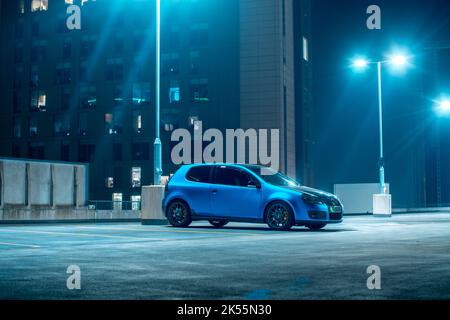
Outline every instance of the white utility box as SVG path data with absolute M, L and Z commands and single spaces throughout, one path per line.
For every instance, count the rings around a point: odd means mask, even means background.
M 383 216 L 390 217 L 392 214 L 392 196 L 389 194 L 374 194 L 373 197 L 373 215 L 376 216 Z

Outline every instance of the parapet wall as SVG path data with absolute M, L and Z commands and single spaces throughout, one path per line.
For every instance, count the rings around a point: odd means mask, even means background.
M 88 166 L 83 164 L 57 163 L 28 160 L 4 159 L 0 158 L 0 208 L 7 208 L 11 207 L 20 208 L 43 207 L 47 208 L 68 207 L 86 207 L 88 199 Z

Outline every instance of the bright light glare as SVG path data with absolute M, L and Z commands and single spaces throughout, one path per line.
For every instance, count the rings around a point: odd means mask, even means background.
M 440 108 L 442 111 L 447 113 L 450 112 L 450 100 L 446 99 L 442 100 L 439 104 Z
M 368 66 L 369 62 L 365 59 L 360 58 L 358 59 L 357 59 L 353 61 L 353 65 L 354 67 L 359 69 L 366 68 Z
M 395 55 L 393 55 L 390 59 L 390 61 L 393 65 L 398 66 L 403 66 L 407 64 L 408 60 L 408 59 L 405 55 L 397 54 Z

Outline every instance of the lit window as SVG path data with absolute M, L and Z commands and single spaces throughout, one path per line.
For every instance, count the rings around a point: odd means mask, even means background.
M 121 118 L 117 115 L 118 114 L 114 115 L 110 113 L 106 113 L 108 114 L 105 114 L 105 126 L 107 134 L 112 135 L 121 134 L 122 132 L 122 125 L 117 121 Z
M 106 130 L 108 134 L 113 134 L 113 115 L 109 113 L 105 114 L 105 124 Z
M 48 9 L 48 0 L 32 0 L 31 5 L 31 10 L 32 12 L 41 11 L 47 11 Z
M 113 198 L 112 196 L 113 202 L 113 209 L 116 211 L 121 211 L 122 209 L 122 200 L 123 196 L 122 193 L 113 193 Z
M 132 209 L 133 211 L 140 210 L 141 210 L 141 196 L 137 195 L 133 196 L 131 196 Z
M 138 111 L 133 111 L 133 116 L 134 132 L 138 134 L 142 133 L 142 116 L 141 111 L 137 110 Z
M 133 167 L 131 171 L 131 183 L 133 188 L 136 188 L 141 187 L 141 168 L 139 167 Z
M 168 132 L 171 131 L 173 131 L 174 127 L 173 124 L 167 123 L 164 125 L 164 130 Z
M 305 61 L 309 61 L 309 56 L 308 39 L 304 37 L 303 38 L 303 58 Z
M 46 110 L 46 95 L 45 91 L 33 91 L 31 94 L 31 102 L 30 107 L 31 111 L 38 111 L 45 112 Z
M 110 189 L 114 188 L 114 178 L 112 177 L 107 177 L 106 180 L 106 188 L 110 188 Z
M 175 80 L 174 80 L 170 82 L 169 97 L 169 102 L 172 103 L 179 102 L 180 100 L 180 91 L 179 82 Z

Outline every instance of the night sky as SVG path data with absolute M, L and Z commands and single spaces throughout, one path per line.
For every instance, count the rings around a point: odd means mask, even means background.
M 316 187 L 332 190 L 333 183 L 355 183 L 378 182 L 378 157 L 379 153 L 376 66 L 371 67 L 363 73 L 356 73 L 349 67 L 352 58 L 359 54 L 376 59 L 382 58 L 396 47 L 412 55 L 412 66 L 402 74 L 394 74 L 385 68 L 383 79 L 384 102 L 386 177 L 395 195 L 393 201 L 395 206 L 410 206 L 420 202 L 414 188 L 424 179 L 424 170 L 419 170 L 421 154 L 418 146 L 437 118 L 432 109 L 432 100 L 441 89 L 450 93 L 450 67 L 450 60 L 441 62 L 438 69 L 441 76 L 440 88 L 426 88 L 431 71 L 429 58 L 422 49 L 440 41 L 450 45 L 450 1 L 415 1 L 393 0 L 386 1 L 336 0 L 313 0 L 313 43 L 315 130 L 316 144 L 314 160 L 316 167 Z M 382 12 L 382 30 L 368 30 L 366 26 L 366 8 L 373 4 L 380 5 Z M 440 119 L 447 122 L 450 129 L 450 119 Z

